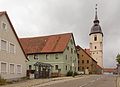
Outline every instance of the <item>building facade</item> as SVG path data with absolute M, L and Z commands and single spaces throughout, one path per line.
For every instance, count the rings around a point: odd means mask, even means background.
M 26 60 L 27 60 L 24 52 L 21 46 L 18 38 L 12 25 L 8 16 L 6 12 L 0 12 L 0 76 L 5 79 L 14 79 L 24 77 L 26 76 Z
M 72 33 L 65 33 L 67 34 L 62 34 L 46 36 L 39 37 L 27 38 L 21 38 L 20 40 L 23 47 L 28 57 L 29 61 L 27 64 L 27 68 L 28 70 L 30 69 L 34 70 L 34 64 L 39 61 L 39 62 L 51 64 L 53 66 L 52 71 L 52 73 L 58 73 L 58 72 L 62 75 L 66 75 L 69 70 L 70 70 L 74 71 L 73 70 L 77 72 L 78 70 L 77 71 L 78 63 L 78 59 L 75 47 L 75 43 L 74 38 Z
M 86 52 L 87 51 L 83 49 L 79 46 L 76 46 L 77 51 L 78 55 L 78 71 L 82 71 L 86 74 L 86 71 L 89 71 L 87 73 L 90 74 L 96 74 L 97 68 L 97 62 Z
M 89 35 L 90 39 L 90 43 L 89 43 L 92 59 L 93 57 L 95 61 L 96 60 L 99 66 L 103 68 L 103 33 L 101 28 L 99 24 L 99 21 L 97 15 L 97 7 L 96 9 L 95 19 L 94 22 L 93 20 L 94 24 L 92 27 Z

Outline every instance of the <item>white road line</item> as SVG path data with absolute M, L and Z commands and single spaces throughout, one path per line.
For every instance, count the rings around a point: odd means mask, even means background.
M 78 87 L 83 87 L 89 84 L 86 84 L 88 83 L 84 84 Z
M 96 80 L 93 80 L 87 83 L 80 86 L 78 87 L 83 87 L 89 84 L 90 83 L 92 83 L 103 78 L 104 77 L 99 77 L 101 78 L 97 78 Z

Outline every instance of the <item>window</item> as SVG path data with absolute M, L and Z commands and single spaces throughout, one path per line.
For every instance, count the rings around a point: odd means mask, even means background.
M 82 70 L 84 70 L 84 67 L 82 67 Z
M 17 69 L 16 69 L 18 74 L 21 74 L 22 72 L 22 66 L 21 65 L 17 65 Z
M 89 67 L 86 68 L 89 69 Z
M 78 65 L 80 63 L 78 59 Z
M 87 60 L 87 63 L 89 63 L 89 60 Z
M 55 54 L 55 58 L 58 59 L 58 54 Z
M 7 63 L 1 62 L 1 73 L 6 73 L 7 71 Z
M 80 67 L 78 67 L 78 71 L 80 71 Z
M 10 53 L 15 53 L 15 45 L 11 43 L 10 44 Z
M 15 68 L 14 64 L 10 64 L 9 70 L 10 74 L 14 74 L 15 72 Z
M 46 53 L 46 60 L 48 60 L 48 55 Z
M 66 56 L 66 61 L 67 59 L 67 54 Z
M 67 46 L 67 50 L 69 50 L 69 46 Z
M 97 41 L 97 35 L 94 36 L 94 41 Z
M 32 65 L 29 65 L 29 70 L 31 70 L 32 69 Z
M 67 67 L 66 65 L 66 69 L 67 71 Z
M 55 65 L 55 70 L 58 70 L 58 65 Z
M 96 45 L 95 48 L 96 49 L 97 49 Z
M 100 47 L 102 47 L 102 42 L 100 42 Z
M 83 55 L 82 56 L 83 58 Z
M 1 40 L 1 50 L 7 50 L 7 41 L 3 40 Z
M 2 29 L 6 29 L 5 30 L 7 29 L 7 24 L 6 23 L 2 23 Z
M 82 64 L 84 64 L 84 60 L 82 60 Z
M 90 43 L 90 47 L 92 50 L 92 43 Z
M 34 54 L 34 59 L 36 60 L 40 59 L 39 58 L 38 54 Z
M 73 44 L 73 40 L 71 39 L 70 43 L 71 41 L 71 44 Z
M 73 49 L 71 47 L 71 53 L 73 53 Z

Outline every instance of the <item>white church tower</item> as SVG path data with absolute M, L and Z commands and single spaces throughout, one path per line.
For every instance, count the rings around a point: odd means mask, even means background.
M 90 46 L 90 50 L 92 58 L 96 60 L 98 65 L 102 68 L 103 68 L 103 33 L 99 24 L 99 21 L 97 15 L 97 5 L 96 3 L 95 14 L 95 20 L 93 21 L 94 25 L 92 27 L 89 35 L 90 39 L 90 43 L 89 44 Z

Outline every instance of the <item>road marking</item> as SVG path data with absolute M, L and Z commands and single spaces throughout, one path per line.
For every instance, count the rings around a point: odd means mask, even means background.
M 87 83 L 85 84 L 84 84 L 78 87 L 83 87 L 89 84 Z
M 103 78 L 104 77 L 100 77 L 95 80 L 90 81 L 87 83 L 80 86 L 78 87 L 84 87 L 90 83 L 92 83 Z

